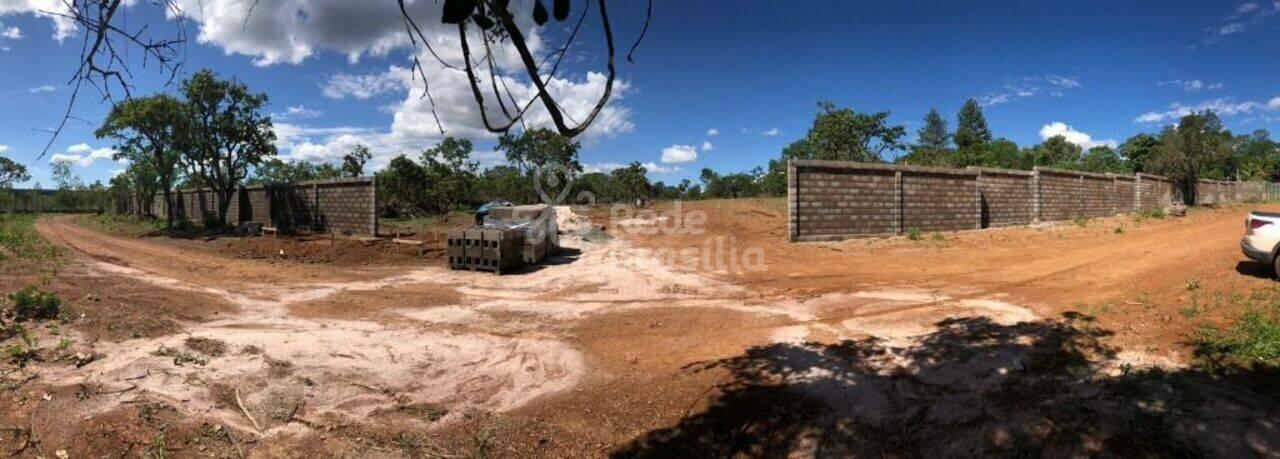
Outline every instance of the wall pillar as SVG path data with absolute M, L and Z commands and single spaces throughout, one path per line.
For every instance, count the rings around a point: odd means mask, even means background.
M 903 189 L 904 183 L 902 170 L 897 170 L 894 175 L 894 192 L 895 214 L 895 226 L 896 234 L 900 235 L 905 233 L 905 205 L 904 207 L 905 194 Z

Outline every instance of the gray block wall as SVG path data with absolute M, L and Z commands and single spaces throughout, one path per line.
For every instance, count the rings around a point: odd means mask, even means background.
M 1093 218 L 1163 208 L 1181 200 L 1181 194 L 1168 178 L 1146 174 L 1127 175 L 1103 174 L 1046 168 L 1024 171 L 973 167 L 961 170 L 872 163 L 806 160 L 793 160 L 788 162 L 788 232 L 791 241 L 824 241 L 857 237 L 903 234 L 913 229 L 927 232 L 960 230 L 1028 224 L 1033 222 Z M 1204 203 L 1234 202 L 1280 195 L 1280 188 L 1264 183 L 1205 181 L 1197 185 Z
M 228 207 L 228 222 L 233 225 L 254 220 L 286 232 L 307 228 L 314 230 L 355 235 L 376 235 L 378 230 L 375 180 L 371 177 L 358 177 L 301 182 L 292 184 L 250 186 L 239 189 L 232 198 Z M 209 189 L 183 191 L 177 195 L 181 211 L 190 220 L 199 224 L 205 214 L 217 215 L 217 195 Z M 157 193 L 151 213 L 162 218 L 166 215 L 163 196 Z M 119 209 L 124 213 L 132 209 Z

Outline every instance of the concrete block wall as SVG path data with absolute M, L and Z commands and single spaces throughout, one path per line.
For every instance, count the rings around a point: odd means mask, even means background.
M 900 231 L 918 230 L 927 232 L 977 229 L 981 229 L 981 216 L 980 195 L 977 171 L 948 169 L 905 168 L 900 171 L 901 177 L 900 203 L 903 215 Z
M 371 177 L 360 177 L 301 182 L 295 184 L 250 186 L 239 189 L 228 206 L 228 222 L 233 224 L 254 221 L 285 231 L 293 231 L 302 228 L 355 235 L 376 235 L 378 230 L 375 180 Z M 181 191 L 180 203 L 186 216 L 194 222 L 200 222 L 204 213 L 217 214 L 217 196 L 209 189 Z M 157 194 L 152 206 L 152 214 L 163 218 L 166 213 L 162 194 Z
M 1035 220 L 1036 210 L 1034 201 L 1035 187 L 1034 172 L 1027 171 L 972 167 L 968 170 L 979 171 L 978 181 L 980 196 L 981 227 L 986 228 L 1030 224 Z
M 1040 168 L 1024 171 L 972 167 L 964 170 L 835 161 L 793 160 L 788 162 L 788 232 L 791 241 L 822 241 L 864 236 L 904 234 L 912 229 L 929 232 L 1019 225 L 1040 221 L 1070 220 L 1078 217 L 1093 218 L 1163 208 L 1181 200 L 1181 194 L 1169 179 L 1149 174 L 1122 175 Z M 1213 202 L 1233 202 L 1280 195 L 1280 186 L 1261 182 L 1251 183 L 1202 181 L 1197 188 Z
M 1137 173 L 1135 177 L 1135 201 L 1139 212 L 1162 209 L 1174 203 L 1177 192 L 1172 181 L 1165 177 L 1141 173 Z
M 790 227 L 791 240 L 833 240 L 866 235 L 897 234 L 900 230 L 900 209 L 898 205 L 900 172 L 893 167 L 885 165 L 828 161 L 794 160 L 789 163 L 789 220 L 795 224 Z

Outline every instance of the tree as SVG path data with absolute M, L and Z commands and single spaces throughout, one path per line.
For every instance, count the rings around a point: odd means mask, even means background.
M 964 149 L 991 141 L 992 134 L 988 127 L 987 122 L 980 106 L 974 99 L 969 99 L 963 105 L 957 116 L 957 126 L 955 134 L 955 143 L 959 149 Z
M 505 153 L 507 161 L 515 165 L 525 174 L 530 174 L 541 168 L 554 164 L 559 164 L 571 172 L 582 172 L 582 167 L 578 159 L 580 144 L 569 138 L 546 129 L 537 128 L 527 130 L 515 135 L 507 133 L 500 136 L 494 149 Z
M 1059 135 L 1051 137 L 1040 144 L 1034 146 L 1027 150 L 1026 154 L 1029 158 L 1032 166 L 1038 166 L 1072 170 L 1079 169 L 1080 161 L 1083 151 L 1081 147 L 1066 140 L 1064 136 Z
M 434 201 L 443 204 L 444 210 L 453 209 L 469 195 L 479 163 L 467 161 L 474 147 L 470 140 L 446 137 L 441 143 L 421 153 L 421 159 Z
M 1277 177 L 1277 171 L 1280 167 L 1280 144 L 1272 140 L 1267 130 L 1259 129 L 1248 135 L 1235 136 L 1231 142 L 1234 176 L 1240 180 L 1254 181 L 1271 180 Z
M 1165 175 L 1174 180 L 1182 189 L 1185 202 L 1189 204 L 1197 203 L 1196 184 L 1204 171 L 1215 163 L 1229 158 L 1231 154 L 1230 145 L 1231 133 L 1224 129 L 1219 118 L 1211 111 L 1191 112 L 1182 117 L 1177 125 L 1166 127 L 1161 133 L 1159 146 L 1150 159 L 1149 164 L 1155 172 Z
M 1086 171 L 1104 173 L 1124 173 L 1129 171 L 1129 166 L 1113 147 L 1103 145 L 1090 148 L 1080 161 L 1080 169 Z
M 1145 172 L 1149 171 L 1148 164 L 1149 159 L 1158 147 L 1160 142 L 1157 137 L 1146 133 L 1141 133 L 1128 138 L 1119 148 L 1119 153 L 1126 161 L 1134 172 Z
M 15 183 L 30 180 L 30 176 L 27 171 L 26 167 L 6 157 L 0 156 L 0 190 L 10 188 Z
M 902 139 L 907 134 L 903 126 L 890 126 L 886 123 L 890 112 L 881 112 L 870 114 L 859 113 L 849 108 L 837 108 L 832 101 L 819 102 L 819 111 L 802 144 L 792 144 L 796 149 L 791 153 L 795 155 L 805 155 L 805 159 L 841 160 L 848 161 L 875 162 L 882 161 L 882 154 L 887 151 L 899 150 L 903 148 Z
M 391 160 L 385 169 L 376 175 L 378 200 L 391 215 L 411 215 L 422 211 L 428 205 L 426 193 L 427 178 L 425 170 L 418 164 L 403 155 L 399 155 Z
M 181 150 L 189 146 L 189 113 L 185 104 L 169 95 L 158 95 L 128 100 L 114 106 L 102 124 L 94 133 L 99 138 L 109 137 L 118 140 L 117 151 L 112 157 L 117 160 L 126 159 L 130 161 L 147 163 L 158 179 L 166 208 L 166 227 L 172 230 L 176 205 L 172 192 L 178 172 L 178 163 L 182 156 Z M 123 148 L 126 143 L 130 148 Z
M 647 168 L 637 161 L 634 161 L 626 167 L 615 169 L 611 172 L 611 177 L 618 194 L 617 197 L 621 200 L 625 200 L 631 202 L 638 198 L 649 196 L 650 186 L 647 176 Z
M 244 84 L 235 81 L 219 80 L 212 71 L 204 69 L 182 83 L 182 91 L 191 110 L 191 146 L 186 149 L 185 163 L 191 174 L 212 189 L 217 199 L 216 222 L 225 226 L 230 202 L 242 180 L 247 176 L 249 169 L 276 155 L 275 136 L 271 119 L 259 113 L 268 101 L 267 95 L 250 93 Z
M 294 183 L 313 180 L 329 179 L 341 177 L 345 173 L 340 169 L 330 164 L 317 165 L 304 161 L 297 160 L 291 161 L 284 161 L 278 158 L 271 158 L 263 162 L 256 167 L 253 177 L 246 180 L 246 184 L 279 184 Z
M 360 177 L 363 173 L 364 165 L 373 157 L 368 147 L 362 144 L 357 144 L 348 154 L 344 155 L 342 169 L 343 174 L 348 177 Z
M 152 206 L 156 192 L 160 186 L 158 175 L 150 162 L 131 161 L 125 171 L 117 177 L 125 181 L 126 189 L 132 190 L 134 196 L 135 212 L 137 217 L 141 218 L 152 214 Z M 119 152 L 128 157 L 133 157 L 142 154 L 131 150 L 135 147 L 129 142 L 120 147 Z
M 768 196 L 785 196 L 787 193 L 787 165 L 785 160 L 776 159 L 769 161 L 766 172 L 760 179 L 760 188 L 762 193 Z

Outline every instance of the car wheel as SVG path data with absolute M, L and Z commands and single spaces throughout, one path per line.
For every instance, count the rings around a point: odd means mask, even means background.
M 1276 279 L 1280 279 L 1280 256 L 1273 257 L 1273 275 Z

